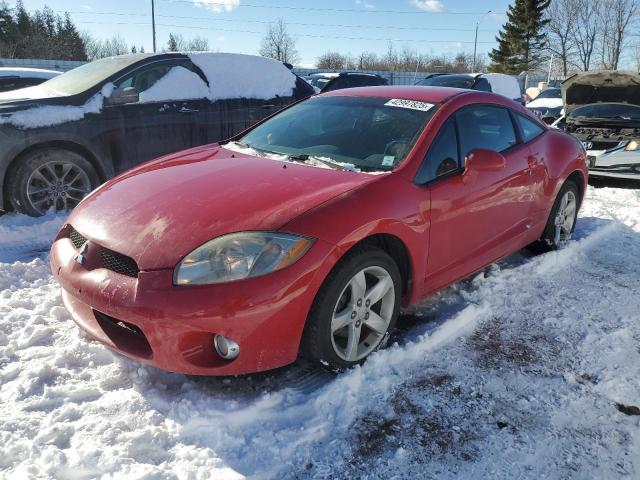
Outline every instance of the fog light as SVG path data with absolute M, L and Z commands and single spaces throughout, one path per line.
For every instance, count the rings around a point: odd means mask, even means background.
M 223 358 L 229 360 L 233 360 L 239 355 L 240 351 L 239 345 L 236 342 L 221 335 L 216 334 L 214 338 L 214 344 L 216 352 Z

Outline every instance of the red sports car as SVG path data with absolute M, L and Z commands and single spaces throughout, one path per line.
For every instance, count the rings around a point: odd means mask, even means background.
M 526 246 L 552 250 L 570 238 L 587 183 L 585 151 L 575 139 L 540 122 L 522 106 L 492 93 L 433 87 L 370 87 L 336 91 L 300 102 L 252 128 L 227 143 L 204 146 L 166 156 L 129 171 L 98 188 L 75 209 L 51 246 L 51 269 L 62 286 L 63 302 L 78 325 L 92 336 L 122 354 L 170 371 L 204 375 L 229 375 L 261 371 L 289 364 L 301 354 L 338 370 L 360 362 L 385 343 L 401 309 Z

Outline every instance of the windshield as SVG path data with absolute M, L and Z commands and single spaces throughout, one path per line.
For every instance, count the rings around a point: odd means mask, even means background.
M 79 94 L 99 84 L 117 72 L 140 60 L 143 57 L 132 55 L 126 55 L 97 60 L 83 65 L 64 73 L 45 82 L 41 85 L 49 90 L 62 95 L 74 95 Z
M 471 89 L 474 83 L 474 78 L 466 76 L 448 75 L 441 75 L 419 81 L 416 85 L 427 86 L 437 86 L 458 88 Z
M 318 97 L 307 100 L 284 111 L 257 127 L 239 140 L 243 144 L 262 152 L 299 156 L 312 156 L 343 164 L 351 164 L 362 171 L 390 171 L 401 163 L 411 149 L 435 109 L 434 105 L 424 102 L 372 97 L 355 97 L 337 96 L 333 97 Z
M 561 98 L 561 90 L 559 89 L 549 89 L 542 91 L 535 99 L 556 98 Z
M 592 104 L 583 106 L 575 109 L 569 115 L 570 118 L 600 118 L 620 120 L 640 120 L 640 107 L 626 104 L 613 104 L 604 103 L 600 104 Z

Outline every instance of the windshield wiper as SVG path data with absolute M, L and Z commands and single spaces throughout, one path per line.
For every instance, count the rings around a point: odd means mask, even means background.
M 331 168 L 342 170 L 347 170 L 344 165 L 337 163 L 332 162 L 315 156 L 311 156 L 307 154 L 288 154 L 287 157 L 292 160 L 304 163 L 310 160 L 319 162 Z

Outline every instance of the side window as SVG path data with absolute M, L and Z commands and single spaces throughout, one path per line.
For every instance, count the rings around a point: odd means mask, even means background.
M 544 132 L 544 129 L 533 121 L 527 118 L 522 115 L 515 113 L 516 118 L 522 135 L 522 140 L 525 142 L 531 141 L 539 135 Z
M 456 114 L 459 131 L 463 132 L 460 136 L 461 158 L 465 158 L 470 151 L 479 148 L 501 152 L 516 144 L 516 137 L 511 118 L 508 112 L 505 108 L 481 105 L 464 108 Z
M 169 62 L 158 62 L 145 67 L 139 68 L 126 77 L 119 80 L 115 83 L 116 89 L 111 97 L 112 103 L 118 104 L 141 103 L 146 103 L 154 100 L 145 100 L 141 94 L 150 90 L 155 84 L 169 73 L 173 68 L 180 67 L 191 71 L 191 67 L 190 62 L 184 61 L 171 61 Z
M 492 90 L 490 85 L 487 79 L 480 77 L 477 81 L 473 89 L 479 91 L 491 92 Z
M 414 180 L 418 184 L 423 184 L 457 170 L 460 168 L 460 158 L 458 150 L 458 139 L 455 124 L 455 120 L 452 116 L 442 127 L 430 148 Z

